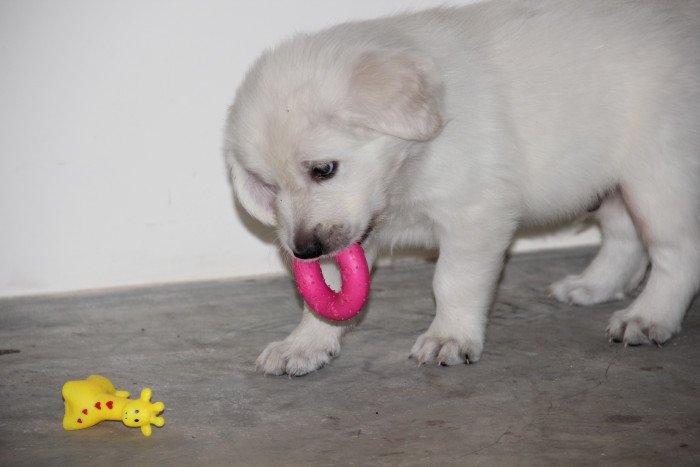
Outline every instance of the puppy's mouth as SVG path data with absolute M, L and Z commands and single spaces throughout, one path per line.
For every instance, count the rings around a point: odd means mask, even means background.
M 315 260 L 322 258 L 332 258 L 345 249 L 356 243 L 364 247 L 365 242 L 367 241 L 374 229 L 375 225 L 375 219 L 373 218 L 369 223 L 367 227 L 359 238 L 359 239 L 349 242 L 348 244 L 336 249 L 317 258 Z
M 357 243 L 361 244 L 362 246 L 369 237 L 373 230 L 375 225 L 375 219 L 377 218 L 372 218 L 369 223 L 366 229 L 360 238 Z
M 298 260 L 311 262 L 320 260 L 326 258 L 331 258 L 335 256 L 339 253 L 353 244 L 359 244 L 363 246 L 374 230 L 376 223 L 376 216 L 369 221 L 367 226 L 361 235 L 351 241 L 346 240 L 341 242 L 323 242 L 319 237 L 315 236 L 313 243 L 303 244 L 308 248 L 296 251 L 290 247 L 289 250 L 292 256 Z M 341 239 L 336 238 L 336 241 Z

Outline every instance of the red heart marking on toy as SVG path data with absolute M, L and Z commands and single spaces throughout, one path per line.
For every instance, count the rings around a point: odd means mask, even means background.
M 82 423 L 82 419 L 80 418 L 78 418 L 77 421 L 77 423 Z
M 99 401 L 95 403 L 94 406 L 96 408 L 99 410 L 101 410 L 101 404 Z
M 106 404 L 109 410 L 110 408 L 110 411 L 113 407 L 113 401 L 107 401 Z
M 88 414 L 88 410 L 87 409 L 84 409 L 83 408 L 82 413 L 86 415 Z

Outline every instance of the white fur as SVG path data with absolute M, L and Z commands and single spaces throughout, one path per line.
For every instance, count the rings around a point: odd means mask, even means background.
M 380 248 L 409 244 L 441 248 L 433 283 L 437 307 L 436 318 L 411 351 L 420 363 L 436 362 L 447 365 L 480 360 L 487 314 L 505 253 L 518 225 L 562 222 L 583 213 L 602 198 L 598 215 L 605 243 L 589 269 L 552 285 L 553 294 L 561 300 L 585 305 L 616 299 L 638 287 L 650 265 L 646 286 L 628 308 L 614 314 L 607 329 L 610 338 L 628 343 L 663 342 L 676 332 L 700 282 L 700 2 L 685 1 L 494 1 L 453 9 L 441 9 L 340 25 L 313 35 L 298 35 L 262 55 L 246 76 L 230 112 L 226 132 L 226 154 L 237 199 L 255 217 L 278 228 L 282 245 L 291 252 L 316 238 L 327 256 L 360 239 L 373 226 L 364 243 L 371 261 Z M 328 323 L 305 311 L 301 324 L 284 342 L 270 344 L 257 361 L 265 373 L 299 375 L 317 369 L 338 353 L 344 325 Z M 320 182 L 310 177 L 310 166 L 337 160 L 335 177 Z

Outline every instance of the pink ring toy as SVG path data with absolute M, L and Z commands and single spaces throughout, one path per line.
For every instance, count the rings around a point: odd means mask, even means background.
M 370 280 L 369 268 L 363 250 L 359 244 L 353 244 L 336 255 L 334 259 L 339 265 L 342 282 L 341 292 L 334 292 L 326 283 L 323 277 L 319 261 L 307 262 L 293 258 L 293 270 L 299 292 L 310 307 L 319 315 L 330 320 L 341 321 L 347 320 L 358 314 L 368 297 Z

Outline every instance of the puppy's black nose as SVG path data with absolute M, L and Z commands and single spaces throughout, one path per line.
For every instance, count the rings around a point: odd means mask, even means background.
M 323 245 L 319 239 L 314 235 L 310 240 L 303 243 L 295 242 L 295 247 L 293 252 L 296 257 L 300 259 L 311 259 L 316 258 L 324 254 L 324 249 Z

